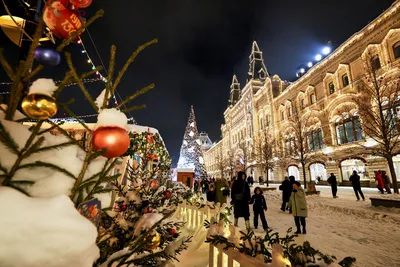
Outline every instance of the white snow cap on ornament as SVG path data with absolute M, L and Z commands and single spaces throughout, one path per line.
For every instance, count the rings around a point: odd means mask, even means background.
M 40 78 L 33 82 L 29 89 L 29 91 L 28 95 L 35 94 L 40 94 L 45 95 L 52 96 L 53 94 L 57 89 L 57 87 L 52 79 Z
M 97 98 L 96 97 L 95 103 L 99 110 L 100 111 L 103 105 L 104 100 L 106 92 L 106 89 L 104 89 Z
M 101 110 L 98 116 L 98 120 L 94 128 L 94 130 L 101 127 L 119 127 L 125 129 L 126 129 L 127 125 L 127 118 L 125 114 L 118 110 L 114 108 L 110 109 L 107 109 Z

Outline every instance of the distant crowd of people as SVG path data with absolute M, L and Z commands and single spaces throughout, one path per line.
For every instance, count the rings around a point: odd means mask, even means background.
M 205 178 L 194 182 L 193 188 L 196 193 L 201 193 L 206 194 L 207 201 L 223 204 L 227 203 L 228 196 L 230 196 L 234 211 L 234 225 L 238 226 L 239 218 L 244 218 L 245 222 L 246 228 L 250 228 L 250 212 L 249 205 L 253 205 L 253 225 L 256 230 L 260 219 L 264 230 L 268 229 L 268 223 L 265 214 L 267 210 L 267 201 L 263 195 L 263 191 L 261 187 L 255 187 L 253 194 L 251 194 L 250 189 L 254 183 L 254 178 L 251 176 L 247 177 L 244 172 L 239 172 L 238 175 L 231 180 L 227 180 L 223 178 Z M 282 193 L 282 199 L 281 212 L 287 211 L 294 216 L 294 220 L 296 227 L 296 234 L 306 234 L 306 219 L 308 212 L 306 194 L 299 181 L 296 181 L 294 176 L 289 176 L 284 179 L 279 188 Z M 390 185 L 390 180 L 385 171 L 375 171 L 375 177 L 376 185 L 380 193 L 384 195 L 384 190 L 391 195 Z M 360 198 L 364 201 L 366 200 L 361 188 L 361 180 L 356 170 L 349 178 L 358 202 Z M 337 198 L 338 182 L 334 173 L 331 173 L 327 181 L 331 188 L 333 198 Z M 260 176 L 258 184 L 263 185 L 263 180 Z

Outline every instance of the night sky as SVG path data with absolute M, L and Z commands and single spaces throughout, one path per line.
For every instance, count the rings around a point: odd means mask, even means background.
M 102 59 L 107 67 L 109 56 L 109 50 L 112 43 L 117 46 L 117 70 L 121 67 L 129 56 L 140 44 L 155 38 L 159 38 L 159 43 L 146 49 L 130 67 L 118 89 L 122 98 L 148 84 L 155 83 L 156 88 L 136 100 L 134 104 L 146 104 L 148 108 L 131 113 L 139 124 L 158 128 L 176 165 L 190 106 L 194 105 L 199 131 L 207 131 L 213 143 L 221 138 L 220 126 L 223 121 L 223 113 L 227 106 L 232 75 L 235 71 L 243 87 L 248 67 L 248 57 L 250 53 L 252 41 L 256 40 L 264 54 L 265 63 L 271 75 L 277 74 L 284 79 L 292 80 L 298 66 L 312 60 L 327 42 L 331 40 L 336 47 L 366 25 L 392 4 L 394 0 L 338 0 L 332 1 L 310 0 L 301 1 L 285 0 L 243 0 L 239 1 L 215 0 L 149 0 L 143 1 L 123 0 L 94 0 L 92 5 L 86 11 L 88 17 L 102 7 L 106 14 L 88 29 Z M 93 114 L 93 109 L 86 103 L 82 94 L 77 87 L 70 87 L 62 93 L 63 99 L 75 98 L 75 102 L 72 107 L 78 115 Z M 80 71 L 90 70 L 90 66 L 81 52 L 81 47 L 75 44 L 67 49 L 72 52 L 74 61 Z M 51 77 L 56 80 L 61 79 L 66 68 L 65 62 L 54 68 L 46 68 L 40 77 Z M 8 58 L 12 61 L 18 57 L 18 48 L 6 41 L 4 35 L 0 35 L 1 46 L 6 48 Z M 101 64 L 91 43 L 88 34 L 84 33 L 82 37 L 89 53 L 96 65 Z M 104 89 L 102 82 L 88 86 L 95 97 Z M 4 71 L 0 69 L 0 81 L 8 81 Z M 0 91 L 7 91 L 7 87 L 0 85 Z M 5 0 L 10 5 L 18 1 L 12 0 Z

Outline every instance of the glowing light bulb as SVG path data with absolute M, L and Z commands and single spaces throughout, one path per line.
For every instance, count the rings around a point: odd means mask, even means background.
M 320 61 L 322 59 L 322 55 L 321 54 L 317 54 L 315 57 L 316 62 L 317 61 Z
M 312 64 L 314 63 L 310 62 L 306 65 L 310 68 L 314 65 Z
M 328 46 L 327 46 L 322 49 L 322 53 L 325 55 L 327 55 L 331 53 L 331 48 Z

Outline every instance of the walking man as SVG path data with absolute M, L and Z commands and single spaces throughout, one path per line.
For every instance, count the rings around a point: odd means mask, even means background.
M 337 180 L 334 174 L 332 173 L 331 172 L 330 176 L 327 181 L 328 183 L 331 187 L 332 194 L 333 198 L 338 198 L 336 194 L 337 194 Z
M 360 194 L 364 202 L 365 200 L 365 198 L 361 189 L 360 178 L 360 176 L 356 173 L 358 172 L 354 170 L 352 175 L 351 175 L 349 179 L 352 184 L 353 188 L 354 191 L 358 202 L 360 199 L 359 194 Z

